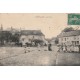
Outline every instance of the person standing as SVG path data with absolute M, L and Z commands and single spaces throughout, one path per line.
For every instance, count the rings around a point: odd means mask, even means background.
M 80 54 L 80 45 L 78 45 L 79 51 Z
M 48 46 L 48 50 L 51 51 L 52 51 L 51 47 L 52 47 L 51 43 L 49 41 Z

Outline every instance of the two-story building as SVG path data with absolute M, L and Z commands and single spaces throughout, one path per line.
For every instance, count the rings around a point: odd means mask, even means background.
M 79 51 L 80 49 L 79 50 L 80 42 L 80 30 L 72 30 L 74 31 L 65 32 L 61 32 L 58 36 L 59 41 L 59 45 L 66 46 L 67 46 L 68 49 L 72 48 L 72 46 L 74 50 Z
M 64 32 L 60 33 L 58 36 L 59 41 L 59 45 L 63 45 L 61 44 L 66 45 L 80 45 L 80 30 L 72 30 L 74 31 Z

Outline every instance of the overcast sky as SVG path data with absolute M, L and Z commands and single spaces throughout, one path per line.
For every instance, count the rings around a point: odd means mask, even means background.
M 20 13 L 18 14 L 13 14 L 10 13 L 6 14 L 0 14 L 0 24 L 2 24 L 4 28 L 4 29 L 8 28 L 12 26 L 12 27 L 20 29 L 20 26 L 23 30 L 24 29 L 32 30 L 30 29 L 37 30 L 35 29 L 40 30 L 44 33 L 42 34 L 45 34 L 45 37 L 48 38 L 54 37 L 58 35 L 61 31 L 62 30 L 66 27 L 67 27 L 67 14 L 65 13 L 66 14 L 59 13 L 55 14 L 57 13 L 49 14 L 51 13 L 44 14 L 46 13 L 42 14 L 43 13 L 39 14 L 41 13 L 34 14 L 36 13 L 33 14 L 29 13 L 31 14 L 27 13 L 23 13 L 25 14 Z

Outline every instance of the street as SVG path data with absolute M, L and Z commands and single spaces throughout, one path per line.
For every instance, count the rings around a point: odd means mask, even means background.
M 0 66 L 74 66 L 72 65 L 76 66 L 80 65 L 80 54 L 78 53 L 69 53 L 57 52 L 58 48 L 57 50 L 57 46 L 53 46 L 52 49 L 52 51 L 48 51 L 47 48 L 48 47 L 26 47 L 28 48 L 20 47 L 0 47 Z

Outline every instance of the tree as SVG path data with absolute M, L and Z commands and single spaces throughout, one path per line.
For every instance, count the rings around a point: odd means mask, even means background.
M 1 45 L 4 45 L 4 41 L 9 42 L 11 38 L 11 33 L 8 31 L 0 31 L 0 39 Z
M 71 27 L 69 27 L 65 28 L 62 32 L 66 32 L 73 31 L 75 29 Z
M 15 34 L 11 36 L 11 41 L 17 43 L 19 42 L 19 39 L 20 35 L 19 34 Z

